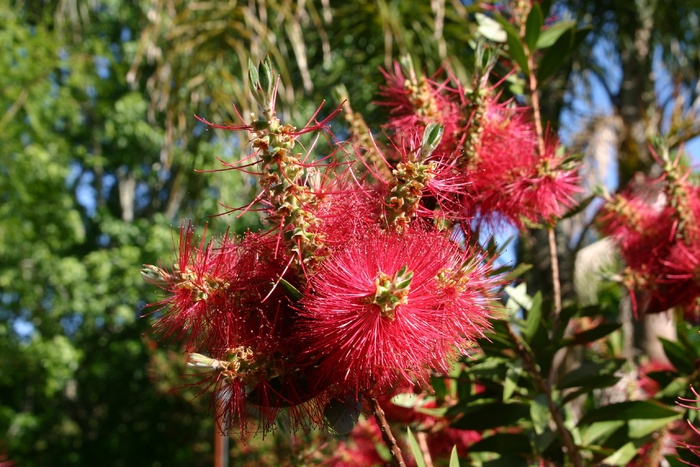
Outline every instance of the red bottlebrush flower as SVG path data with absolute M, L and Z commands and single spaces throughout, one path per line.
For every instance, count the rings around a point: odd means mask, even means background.
M 295 340 L 289 337 L 287 330 L 293 327 L 296 315 L 287 292 L 279 280 L 284 277 L 291 257 L 275 253 L 275 237 L 250 234 L 236 244 L 225 236 L 218 246 L 201 241 L 199 248 L 193 244 L 193 230 L 189 224 L 182 229 L 179 260 L 170 273 L 151 266 L 147 278 L 167 291 L 170 295 L 156 305 L 162 313 L 155 325 L 164 336 L 180 338 L 190 354 L 189 365 L 209 369 L 197 384 L 204 386 L 202 392 L 212 389 L 220 426 L 223 431 L 237 423 L 242 434 L 248 427 L 250 408 L 254 406 L 258 415 L 260 427 L 265 431 L 271 428 L 279 411 L 284 408 L 294 426 L 311 417 L 312 422 L 320 423 L 323 401 L 316 403 L 312 400 L 321 394 L 324 388 L 310 389 L 304 374 L 290 358 L 300 352 Z
M 381 394 L 398 383 L 412 384 L 425 383 L 432 371 L 447 371 L 449 358 L 459 349 L 466 348 L 487 324 L 486 319 L 489 311 L 482 300 L 471 303 L 461 297 L 478 295 L 484 288 L 472 289 L 468 281 L 474 274 L 462 268 L 467 256 L 441 232 L 426 232 L 413 228 L 402 234 L 375 231 L 353 241 L 346 248 L 327 259 L 320 271 L 311 278 L 310 286 L 301 302 L 298 334 L 308 348 L 305 357 L 317 363 L 316 380 L 319 384 L 335 386 L 338 393 L 359 394 L 366 391 Z
M 461 204 L 462 199 L 468 193 L 469 185 L 468 179 L 450 163 L 438 149 L 426 155 L 422 146 L 422 133 L 418 133 L 418 127 L 408 133 L 397 136 L 384 159 L 387 166 L 391 169 L 392 175 L 385 180 L 378 174 L 374 174 L 380 183 L 379 196 L 384 198 L 384 217 L 386 224 L 394 228 L 403 228 L 415 218 L 434 218 L 466 220 Z M 369 193 L 374 197 L 378 193 Z M 389 161 L 397 161 L 392 165 Z
M 557 141 L 547 141 L 545 148 L 545 153 L 535 161 L 533 165 L 524 170 L 522 176 L 513 181 L 504 191 L 507 200 L 502 210 L 520 227 L 520 219 L 517 218 L 518 214 L 533 223 L 544 223 L 548 224 L 559 219 L 572 207 L 576 204 L 575 195 L 581 193 L 578 176 L 574 171 L 563 168 L 563 157 L 557 155 Z
M 483 222 L 496 226 L 506 219 L 519 228 L 524 228 L 526 220 L 533 223 L 549 222 L 562 216 L 566 210 L 575 204 L 573 196 L 581 191 L 578 185 L 578 177 L 575 172 L 563 167 L 563 157 L 557 154 L 557 142 L 551 138 L 546 141 L 544 154 L 538 155 L 536 133 L 525 108 L 512 107 L 506 103 L 498 103 L 494 97 L 483 102 L 483 118 L 469 124 L 478 125 L 479 131 L 467 147 L 464 157 L 467 167 L 473 171 L 470 175 L 472 198 L 466 208 Z M 475 133 L 475 129 L 467 128 L 465 134 Z
M 658 179 L 648 180 L 637 189 L 609 199 L 601 211 L 600 226 L 602 232 L 611 236 L 618 246 L 627 266 L 624 282 L 630 291 L 636 309 L 644 313 L 659 313 L 676 306 L 683 308 L 693 320 L 700 295 L 700 238 L 697 233 L 697 225 L 693 222 L 687 222 L 687 218 L 694 218 L 696 208 L 700 203 L 697 189 L 689 186 L 682 187 L 689 196 L 671 205 L 665 192 L 670 192 L 665 175 Z
M 393 72 L 382 70 L 388 84 L 378 93 L 385 99 L 377 103 L 390 108 L 390 119 L 385 128 L 397 134 L 407 133 L 418 128 L 423 129 L 428 123 L 434 123 L 445 127 L 445 134 L 452 135 L 456 132 L 460 121 L 461 112 L 458 104 L 460 96 L 459 90 L 450 86 L 450 77 L 441 81 L 437 79 L 443 70 L 439 70 L 430 78 L 423 76 L 418 77 L 411 67 L 408 71 L 409 77 L 405 76 L 401 64 L 395 62 Z
M 194 230 L 190 223 L 181 228 L 178 260 L 170 272 L 158 267 L 147 265 L 142 271 L 146 280 L 159 286 L 169 294 L 164 300 L 148 305 L 157 308 L 156 313 L 162 313 L 154 326 L 164 338 L 172 337 L 183 343 L 185 347 L 198 348 L 208 332 L 208 316 L 212 309 L 225 309 L 231 285 L 230 280 L 237 278 L 236 272 L 239 261 L 237 257 L 240 251 L 228 247 L 229 240 L 226 236 L 222 239 L 220 248 L 216 248 L 214 243 L 205 243 L 203 235 L 199 245 L 195 245 Z
M 689 422 L 687 422 L 687 429 L 685 436 L 677 437 L 677 453 L 681 456 L 679 460 L 684 463 L 691 466 L 700 467 L 700 430 L 694 426 Z M 700 402 L 700 395 L 692 386 L 690 387 L 695 399 L 683 398 L 679 398 L 676 403 L 681 407 L 692 410 L 700 410 L 698 406 Z M 687 460 L 694 457 L 694 461 Z

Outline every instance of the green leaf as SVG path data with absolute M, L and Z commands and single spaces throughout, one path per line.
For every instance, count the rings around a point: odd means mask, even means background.
M 274 87 L 273 66 L 270 57 L 266 56 L 264 60 L 260 63 L 258 71 L 259 81 L 260 85 L 266 97 L 271 98 Z
M 593 443 L 601 444 L 613 433 L 625 425 L 625 422 L 621 420 L 616 420 L 610 421 L 595 422 L 581 430 L 582 446 L 587 446 Z
M 576 207 L 568 211 L 561 219 L 567 219 L 572 217 L 584 211 L 597 196 L 595 195 L 590 195 L 579 202 Z
M 302 293 L 299 290 L 286 280 L 280 277 L 279 282 L 280 284 L 285 291 L 288 297 L 294 301 L 298 301 L 302 297 Z
M 259 76 L 257 67 L 254 64 L 251 59 L 248 59 L 248 64 L 249 78 L 251 82 L 251 87 L 254 89 L 258 87 L 259 83 Z
M 659 398 L 663 398 L 676 399 L 686 393 L 689 386 L 688 379 L 687 377 L 678 377 L 673 380 L 660 390 L 656 397 Z
M 590 30 L 590 27 L 576 30 L 569 29 L 556 40 L 555 44 L 548 48 L 539 63 L 537 74 L 539 82 L 543 82 L 548 78 L 561 66 L 564 64 L 570 53 L 578 47 L 583 41 Z
M 700 337 L 697 327 L 689 326 L 687 322 L 682 319 L 677 319 L 676 331 L 679 344 L 683 346 L 689 354 L 693 356 L 694 360 L 700 358 Z
M 334 398 L 324 407 L 324 419 L 328 427 L 334 434 L 341 435 L 347 435 L 352 431 L 359 418 L 362 406 L 361 402 L 355 401 L 345 401 Z
M 542 304 L 542 294 L 538 291 L 532 299 L 531 307 L 527 311 L 527 315 L 524 327 L 522 331 L 525 341 L 529 344 L 531 348 L 536 349 L 541 348 L 548 343 L 548 338 L 543 315 Z
M 431 386 L 435 394 L 435 398 L 439 401 L 444 400 L 448 393 L 448 390 L 445 378 L 440 376 L 435 376 L 431 378 Z
M 521 276 L 526 272 L 532 269 L 533 265 L 526 263 L 520 263 L 514 268 L 508 272 L 502 277 L 505 282 L 509 282 Z
M 604 465 L 616 466 L 621 465 L 626 465 L 636 456 L 637 452 L 637 448 L 633 442 L 629 442 L 602 461 L 603 466 Z
M 521 39 L 517 30 L 514 25 L 510 23 L 507 19 L 502 16 L 498 15 L 494 19 L 501 25 L 506 33 L 506 42 L 508 46 L 508 52 L 515 65 L 516 63 L 524 74 L 529 74 L 529 68 L 526 55 L 523 46 Z
M 633 419 L 628 422 L 628 434 L 630 438 L 641 438 L 650 434 L 666 426 L 672 422 L 682 417 L 682 413 L 679 413 L 674 416 L 660 419 Z
M 470 452 L 478 452 L 519 453 L 528 454 L 532 452 L 532 448 L 530 440 L 526 435 L 518 433 L 500 433 L 484 438 L 468 448 Z
M 620 328 L 622 324 L 616 323 L 603 323 L 591 329 L 576 333 L 568 339 L 566 341 L 566 346 L 587 344 L 595 341 L 610 334 Z
M 537 40 L 536 49 L 542 49 L 547 48 L 555 44 L 556 41 L 565 33 L 574 27 L 577 23 L 573 20 L 567 20 L 558 22 L 548 27 L 541 32 Z
M 460 464 L 456 444 L 452 449 L 450 457 L 449 467 L 460 467 Z
M 666 356 L 676 369 L 687 375 L 693 373 L 695 370 L 695 362 L 692 354 L 690 353 L 676 341 L 672 341 L 661 337 L 658 338 L 662 344 Z
M 506 285 L 505 290 L 509 297 L 509 303 L 511 299 L 517 306 L 521 307 L 526 310 L 530 309 L 532 305 L 532 298 L 527 294 L 526 289 L 526 283 L 522 283 L 515 287 L 507 286 Z M 508 304 L 507 305 L 510 309 L 512 305 Z
M 629 420 L 659 419 L 672 417 L 678 414 L 676 411 L 658 402 L 650 400 L 644 401 L 627 401 L 600 407 L 592 411 L 588 414 L 580 421 L 580 425 L 601 421 Z
M 525 42 L 527 45 L 528 49 L 531 53 L 535 50 L 541 31 L 544 21 L 542 10 L 538 4 L 533 2 L 531 9 L 526 21 L 525 38 Z
M 469 406 L 460 410 L 462 417 L 451 424 L 452 428 L 471 430 L 481 430 L 514 425 L 520 420 L 529 416 L 529 405 L 520 403 L 488 403 Z
M 534 429 L 537 435 L 541 435 L 546 431 L 548 427 L 550 411 L 547 399 L 544 394 L 539 394 L 532 402 L 530 406 L 530 414 Z
M 539 0 L 539 4 L 542 10 L 543 15 L 546 19 L 549 15 L 549 13 L 551 8 L 552 0 Z
M 511 398 L 517 387 L 518 381 L 522 373 L 522 360 L 518 359 L 509 367 L 506 373 L 506 377 L 504 385 L 503 396 L 503 401 L 506 402 Z
M 581 365 L 565 374 L 557 386 L 560 389 L 567 388 L 582 387 L 590 389 L 605 387 L 615 383 L 620 378 L 614 375 L 621 367 L 625 363 L 625 359 L 611 359 L 603 362 L 597 362 L 583 361 Z
M 426 465 L 424 457 L 416 439 L 411 430 L 409 426 L 407 429 L 407 433 L 410 446 L 416 462 L 417 467 L 425 467 Z

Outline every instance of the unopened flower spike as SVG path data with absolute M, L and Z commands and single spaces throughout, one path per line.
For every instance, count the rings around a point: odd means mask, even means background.
M 252 95 L 263 110 L 265 120 L 269 122 L 275 114 L 275 105 L 276 83 L 273 74 L 273 69 L 271 61 L 268 55 L 256 68 L 251 60 L 248 61 L 249 75 L 252 87 Z
M 424 130 L 420 153 L 420 160 L 423 161 L 427 159 L 435 150 L 438 146 L 442 138 L 444 131 L 444 127 L 435 123 L 429 123 Z

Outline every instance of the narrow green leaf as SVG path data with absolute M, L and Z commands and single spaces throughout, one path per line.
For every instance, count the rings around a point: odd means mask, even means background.
M 258 71 L 260 86 L 263 92 L 266 97 L 271 98 L 274 87 L 273 68 L 271 60 L 269 56 L 266 56 L 264 60 L 259 65 Z
M 538 291 L 532 299 L 531 306 L 527 312 L 527 316 L 522 333 L 526 342 L 534 349 L 540 348 L 547 343 L 547 335 L 544 320 L 542 306 L 542 294 Z
M 506 402 L 510 399 L 517 388 L 517 384 L 520 377 L 522 373 L 522 360 L 518 358 L 508 369 L 506 373 L 506 377 L 504 385 L 503 396 L 503 401 Z
M 324 419 L 328 428 L 332 433 L 340 435 L 347 435 L 352 431 L 360 416 L 362 404 L 358 401 L 345 401 L 333 398 L 324 408 Z
M 541 8 L 538 4 L 533 2 L 531 9 L 526 21 L 525 37 L 525 41 L 530 52 L 534 52 L 537 43 L 539 38 L 544 21 L 543 14 Z
M 584 211 L 597 196 L 595 195 L 590 195 L 579 202 L 576 207 L 568 211 L 562 218 L 563 219 L 570 218 Z
M 440 376 L 435 377 L 431 378 L 431 386 L 433 389 L 435 397 L 438 401 L 444 400 L 447 395 L 448 390 L 445 378 Z
M 596 377 L 595 380 L 583 387 L 580 387 L 572 392 L 567 392 L 567 393 L 562 400 L 562 404 L 565 404 L 576 399 L 581 396 L 591 396 L 591 388 L 609 388 L 615 385 L 619 381 L 620 377 L 613 375 L 603 375 L 605 376 Z
M 520 403 L 489 403 L 475 405 L 464 408 L 459 412 L 463 413 L 461 418 L 452 423 L 452 428 L 472 430 L 481 430 L 514 425 L 520 420 L 529 416 L 529 405 Z
M 411 430 L 408 426 L 407 431 L 409 443 L 416 462 L 417 467 L 425 467 L 426 465 L 424 457 L 416 439 Z
M 633 442 L 629 442 L 602 461 L 602 464 L 612 466 L 626 465 L 636 456 L 637 452 L 637 448 Z
M 520 306 L 526 310 L 530 309 L 532 302 L 532 298 L 527 294 L 526 289 L 526 283 L 522 283 L 515 287 L 505 286 L 505 291 L 511 299 L 517 303 Z
M 672 417 L 678 414 L 676 411 L 656 401 L 648 400 L 643 401 L 627 401 L 600 407 L 586 415 L 578 424 L 582 425 L 598 421 L 629 420 L 658 419 Z
M 539 36 L 536 45 L 536 49 L 543 49 L 551 46 L 565 33 L 574 27 L 577 23 L 573 20 L 567 20 L 558 22 L 544 29 Z
M 561 389 L 579 387 L 584 387 L 588 389 L 592 389 L 606 387 L 610 384 L 616 382 L 619 378 L 615 374 L 621 367 L 625 363 L 625 359 L 612 359 L 602 362 L 596 362 L 584 361 L 577 367 L 565 374 L 556 387 Z
M 543 82 L 553 74 L 565 63 L 570 53 L 578 47 L 583 41 L 590 30 L 590 27 L 577 30 L 569 29 L 562 34 L 551 47 L 547 49 L 539 63 L 537 75 L 539 81 Z
M 444 126 L 433 123 L 429 123 L 425 128 L 422 141 L 421 154 L 421 159 L 427 158 L 436 149 L 440 142 L 443 135 L 444 130 Z
M 449 467 L 460 467 L 460 464 L 456 444 L 452 449 L 450 457 Z
M 529 67 L 521 39 L 517 30 L 514 25 L 510 23 L 507 19 L 502 16 L 498 15 L 494 19 L 501 25 L 506 33 L 506 42 L 508 46 L 508 52 L 511 58 L 519 67 L 524 74 L 529 74 Z
M 303 294 L 295 287 L 290 283 L 281 277 L 279 281 L 280 284 L 287 294 L 288 297 L 297 302 L 301 298 Z
M 593 342 L 610 334 L 620 328 L 622 324 L 616 323 L 603 323 L 591 329 L 576 333 L 564 343 L 568 346 L 587 344 Z
M 539 394 L 532 402 L 530 406 L 530 414 L 534 429 L 537 435 L 542 435 L 546 431 L 548 427 L 550 410 L 546 396 L 543 394 Z
M 532 269 L 533 265 L 526 263 L 520 263 L 518 265 L 503 276 L 503 279 L 505 282 L 509 282 L 521 276 L 526 272 L 531 269 Z
M 697 328 L 690 326 L 684 319 L 677 319 L 677 323 L 676 328 L 678 341 L 694 359 L 700 358 L 700 336 L 697 331 Z
M 628 422 L 628 434 L 630 438 L 642 438 L 666 426 L 672 422 L 683 416 L 679 413 L 672 417 L 657 419 L 633 419 Z
M 526 285 L 524 282 L 515 287 L 505 286 L 505 291 L 509 297 L 506 305 L 508 309 L 514 312 L 517 311 L 521 307 L 526 310 L 530 309 L 532 305 L 532 298 L 526 293 Z
M 525 75 L 529 75 L 529 68 L 526 55 L 519 37 L 508 34 L 507 38 L 508 50 L 510 56 L 514 63 L 518 65 L 518 66 Z
M 666 398 L 676 399 L 684 395 L 689 387 L 688 378 L 686 377 L 677 377 L 667 385 L 660 390 L 657 397 Z
M 625 425 L 625 421 L 620 420 L 597 422 L 590 425 L 581 430 L 582 442 L 583 446 L 588 446 L 594 443 L 600 444 L 604 443 L 606 439 L 616 431 Z
M 673 341 L 660 337 L 658 338 L 662 344 L 666 356 L 676 369 L 687 375 L 693 373 L 695 370 L 695 365 L 693 355 L 687 352 L 677 341 Z
M 248 59 L 249 78 L 250 78 L 252 88 L 255 89 L 258 87 L 259 83 L 259 77 L 257 68 L 254 64 L 251 59 Z
M 513 433 L 500 433 L 484 438 L 468 448 L 470 452 L 524 453 L 525 454 L 531 453 L 532 449 L 530 440 L 525 434 Z

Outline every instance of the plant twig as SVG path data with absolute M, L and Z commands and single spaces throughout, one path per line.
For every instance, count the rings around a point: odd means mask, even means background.
M 389 448 L 395 464 L 400 467 L 405 467 L 406 465 L 403 459 L 401 451 L 392 433 L 383 411 L 376 397 L 370 397 L 370 406 L 382 433 L 382 439 Z
M 536 387 L 539 392 L 545 395 L 548 403 L 549 409 L 565 448 L 567 454 L 575 467 L 583 467 L 583 465 L 579 450 L 575 443 L 569 430 L 565 425 L 561 410 L 554 400 L 552 393 L 551 387 L 541 374 L 535 363 L 529 350 L 525 348 L 519 336 L 515 334 L 510 324 L 506 324 L 509 336 L 516 347 L 516 350 L 522 359 L 525 368 L 533 378 Z
M 548 235 L 552 276 L 554 300 L 554 314 L 552 331 L 554 334 L 557 330 L 560 313 L 562 309 L 561 286 L 558 259 L 555 228 L 553 226 L 548 228 Z

